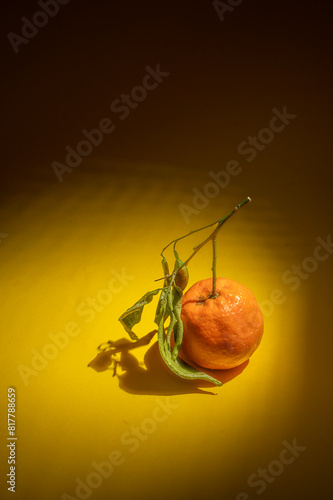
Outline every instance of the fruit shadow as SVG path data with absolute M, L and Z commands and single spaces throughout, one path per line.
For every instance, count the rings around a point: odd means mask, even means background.
M 97 372 L 101 372 L 105 371 L 112 372 L 113 376 L 118 378 L 120 389 L 132 394 L 147 395 L 171 395 L 196 393 L 213 395 L 217 393 L 206 389 L 217 389 L 217 386 L 207 381 L 201 380 L 186 380 L 179 377 L 168 368 L 161 357 L 157 341 L 152 344 L 145 353 L 143 365 L 130 351 L 134 349 L 149 344 L 156 333 L 156 329 L 143 337 L 138 341 L 134 342 L 124 338 L 102 344 L 98 348 L 100 352 L 97 355 L 88 365 Z M 201 371 L 204 371 L 224 384 L 238 376 L 248 366 L 248 360 L 238 367 L 226 370 L 204 370 L 200 367 L 196 367 Z M 119 374 L 119 369 L 123 372 Z

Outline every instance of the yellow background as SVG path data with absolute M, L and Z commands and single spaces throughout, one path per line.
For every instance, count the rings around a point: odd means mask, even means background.
M 293 290 L 282 276 L 314 253 L 319 237 L 326 241 L 331 233 L 331 166 L 330 37 L 331 4 L 322 0 L 317 8 L 281 2 L 243 2 L 221 22 L 211 2 L 151 3 L 110 6 L 102 2 L 69 3 L 15 55 L 7 39 L 7 75 L 4 82 L 3 147 L 0 234 L 1 288 L 1 496 L 11 498 L 5 483 L 8 470 L 6 396 L 9 385 L 17 390 L 16 499 L 60 499 L 65 493 L 76 498 L 77 477 L 84 481 L 95 471 L 93 463 L 107 461 L 111 452 L 120 451 L 123 461 L 87 498 L 95 499 L 116 498 L 234 499 L 244 491 L 244 498 L 322 498 L 331 491 L 330 481 L 332 348 L 331 303 L 332 255 Z M 147 291 L 156 288 L 155 279 L 161 277 L 160 252 L 171 240 L 222 217 L 247 196 L 253 199 L 223 227 L 218 238 L 218 274 L 242 282 L 252 290 L 264 310 L 265 328 L 262 344 L 244 370 L 220 388 L 178 379 L 159 361 L 155 336 L 150 344 L 124 353 L 115 377 L 112 368 L 98 372 L 87 366 L 97 354 L 99 344 L 127 337 L 117 318 Z M 74 148 L 82 138 L 81 129 L 93 130 L 104 116 L 113 119 L 117 129 L 59 183 L 50 163 L 64 160 L 66 144 Z M 146 66 L 157 67 L 171 74 L 123 121 L 109 110 L 112 101 L 142 82 Z M 284 109 L 297 116 L 250 162 L 236 150 L 240 143 L 269 125 L 273 108 Z M 179 205 L 193 206 L 194 188 L 203 193 L 212 172 L 224 170 L 229 160 L 237 160 L 243 171 L 186 222 Z M 306 449 L 259 494 L 247 482 L 249 477 L 278 459 L 285 442 L 295 441 Z M 32 358 L 73 321 L 81 331 L 43 367 L 22 378 L 22 366 L 33 369 Z M 100 305 L 89 322 L 76 309 L 89 298 L 101 297 L 116 272 L 127 277 L 107 305 Z M 32 17 L 38 4 L 13 5 L 5 14 L 3 33 L 21 31 L 20 16 Z M 204 248 L 190 263 L 190 284 L 210 276 L 211 248 Z M 140 338 L 154 330 L 155 301 L 146 308 L 136 331 Z M 185 258 L 204 235 L 200 233 L 179 244 L 180 257 Z M 135 446 L 127 439 L 136 427 L 148 430 Z M 274 289 L 284 296 L 283 304 L 273 304 Z M 157 409 L 170 404 L 169 412 Z

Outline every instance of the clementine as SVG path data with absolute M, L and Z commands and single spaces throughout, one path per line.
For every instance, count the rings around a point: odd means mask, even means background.
M 216 285 L 217 297 L 212 299 L 212 278 L 196 282 L 183 296 L 181 316 L 184 329 L 180 357 L 191 365 L 191 361 L 204 368 L 211 369 L 227 369 L 235 367 L 241 364 L 251 356 L 260 344 L 264 329 L 263 316 L 256 299 L 251 291 L 243 285 L 235 281 L 224 278 L 216 278 Z

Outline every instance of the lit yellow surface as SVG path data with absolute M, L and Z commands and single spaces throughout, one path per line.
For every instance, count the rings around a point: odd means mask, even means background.
M 163 485 L 163 497 L 172 496 L 176 484 L 176 498 L 198 497 L 198 492 L 218 498 L 224 490 L 235 496 L 242 491 L 253 493 L 246 482 L 249 475 L 279 454 L 284 439 L 308 446 L 307 437 L 299 426 L 301 401 L 307 391 L 304 382 L 309 365 L 308 350 L 311 339 L 308 335 L 309 287 L 305 280 L 294 293 L 281 280 L 281 274 L 313 250 L 301 248 L 304 233 L 293 235 L 284 214 L 278 213 L 271 201 L 249 181 L 244 193 L 230 188 L 186 224 L 179 212 L 178 203 L 191 203 L 190 186 L 203 186 L 200 174 L 171 184 L 167 170 L 154 177 L 153 165 L 140 165 L 140 176 L 133 165 L 129 176 L 102 174 L 97 178 L 85 171 L 27 201 L 25 212 L 10 221 L 11 235 L 1 244 L 1 261 L 5 264 L 1 271 L 2 313 L 1 390 L 3 405 L 7 386 L 15 386 L 17 394 L 17 498 L 60 498 L 64 492 L 75 497 L 76 477 L 85 480 L 95 470 L 92 463 L 108 460 L 111 452 L 118 450 L 121 455 L 120 463 L 92 494 L 91 498 L 153 498 Z M 172 239 L 224 215 L 248 194 L 254 199 L 229 221 L 220 232 L 218 243 L 218 274 L 241 281 L 254 292 L 259 302 L 265 302 L 265 331 L 262 343 L 243 372 L 220 388 L 205 384 L 185 382 L 170 374 L 159 361 L 154 338 L 150 345 L 130 351 L 124 367 L 118 366 L 117 376 L 113 376 L 113 368 L 99 373 L 86 366 L 97 354 L 97 346 L 110 339 L 114 341 L 127 336 L 117 319 L 121 313 L 147 291 L 156 288 L 155 279 L 161 277 L 160 250 Z M 49 335 L 64 331 L 70 322 L 75 322 L 81 331 L 39 371 L 20 376 L 22 365 L 32 368 L 32 349 L 41 353 L 51 341 Z M 90 297 L 94 298 L 108 286 L 114 272 L 126 274 L 128 283 L 112 296 L 111 302 L 89 316 L 79 315 L 77 308 Z M 210 276 L 211 250 L 205 247 L 190 263 L 190 283 Z M 152 330 L 156 300 L 144 310 L 143 321 L 135 328 L 140 338 Z M 282 289 L 286 301 L 270 312 L 267 305 L 272 289 Z M 199 233 L 179 245 L 179 252 L 185 259 L 193 245 L 201 241 L 205 233 Z M 141 441 L 129 440 L 130 429 L 141 425 L 148 430 Z M 324 261 L 314 277 L 319 288 L 329 263 Z M 161 402 L 173 404 L 169 414 L 156 409 Z M 150 353 L 150 372 L 143 372 L 145 352 Z M 290 252 L 285 249 L 290 237 L 298 239 Z M 164 421 L 151 420 L 156 413 Z M 274 440 L 273 457 L 270 444 Z
M 55 0 L 8 2 L 2 12 L 3 61 L 1 121 L 0 204 L 0 500 L 224 500 L 325 500 L 332 497 L 332 303 L 333 253 L 318 262 L 317 268 L 293 288 L 291 269 L 311 259 L 321 237 L 325 242 L 332 233 L 332 21 L 332 2 L 280 2 L 222 1 L 236 6 L 221 21 L 212 2 L 121 2 L 63 1 L 58 13 L 15 53 L 6 33 L 21 33 L 24 15 L 30 20 L 43 3 L 56 4 Z M 120 366 L 99 372 L 87 366 L 95 357 L 100 343 L 128 338 L 118 320 L 119 315 L 156 284 L 154 280 L 161 277 L 160 250 L 171 240 L 224 216 L 248 195 L 253 199 L 221 229 L 218 240 L 218 275 L 237 280 L 250 288 L 262 306 L 265 319 L 264 339 L 244 371 L 220 388 L 178 379 L 160 361 L 154 337 L 149 345 L 116 355 Z M 65 162 L 66 146 L 74 148 L 83 139 L 82 130 L 96 128 L 104 117 L 113 120 L 116 128 L 59 183 L 51 163 Z M 111 103 L 142 83 L 148 66 L 170 74 L 123 120 L 111 110 Z M 7 491 L 7 388 L 16 388 L 17 402 L 16 494 Z M 260 469 L 277 468 L 286 443 L 295 441 L 305 449 L 260 493 L 247 480 Z M 190 263 L 190 284 L 210 276 L 211 249 L 207 246 Z M 193 206 L 194 189 L 218 193 L 186 223 L 178 205 Z M 210 174 L 225 170 L 229 160 L 237 160 L 242 170 L 218 191 Z M 285 110 L 295 117 L 272 138 L 268 129 L 274 110 Z M 267 141 L 251 162 L 238 148 L 260 132 Z M 145 310 L 142 321 L 135 330 L 140 338 L 154 330 L 155 299 Z M 186 258 L 203 233 L 179 244 L 180 257 Z M 52 339 L 66 331 L 68 344 L 56 352 Z M 97 298 L 111 301 L 94 312 L 86 303 Z M 91 491 L 76 490 L 78 481 L 95 482 Z M 36 367 L 36 353 L 55 356 Z M 104 463 L 104 477 L 96 475 L 96 464 Z M 117 273 L 126 276 L 123 283 L 116 279 Z M 67 337 L 72 327 L 77 336 Z M 111 460 L 117 463 L 111 475 Z M 131 436 L 139 429 L 141 438 Z

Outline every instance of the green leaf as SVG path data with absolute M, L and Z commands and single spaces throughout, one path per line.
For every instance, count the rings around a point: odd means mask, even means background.
M 162 289 L 159 301 L 157 305 L 154 321 L 158 326 L 162 318 L 164 320 L 168 317 L 169 313 L 166 312 L 166 308 L 163 307 L 165 306 L 167 302 L 168 288 L 164 288 L 166 289 Z
M 175 280 L 175 285 L 183 291 L 186 287 L 188 283 L 189 279 L 189 274 L 188 269 L 184 264 L 180 258 L 177 251 L 176 252 L 175 246 L 175 244 L 173 249 L 175 258 L 174 273 L 179 269 L 180 269 L 180 271 L 176 273 Z
M 161 319 L 158 329 L 158 343 L 161 356 L 168 368 L 180 377 L 185 379 L 194 380 L 199 379 L 208 381 L 218 386 L 222 386 L 222 382 L 221 382 L 207 374 L 199 371 L 189 365 L 179 358 L 173 359 L 171 353 L 169 346 L 167 344 L 166 338 L 164 332 L 164 324 Z
M 175 285 L 173 289 L 173 311 L 175 318 L 176 322 L 173 329 L 174 337 L 175 344 L 172 353 L 172 358 L 175 360 L 177 357 L 180 350 L 183 338 L 183 323 L 181 318 L 182 302 L 183 293 L 181 289 Z
M 167 297 L 169 292 L 168 288 L 170 284 L 171 278 L 167 278 L 165 277 L 169 275 L 169 268 L 168 263 L 164 255 L 161 262 L 165 278 L 164 281 L 164 288 L 162 289 L 160 297 L 156 310 L 154 322 L 158 325 L 160 322 L 162 312 L 161 309 L 163 304 L 167 301 Z M 170 311 L 165 310 L 163 314 L 164 316 L 164 320 L 167 318 L 170 313 Z
M 132 330 L 133 326 L 141 321 L 142 314 L 144 306 L 153 300 L 153 296 L 157 294 L 161 289 L 157 289 L 147 293 L 138 301 L 134 305 L 128 309 L 120 316 L 119 320 L 132 340 L 140 340 L 137 336 Z
M 167 307 L 168 313 L 170 310 L 170 321 L 167 330 L 166 340 L 168 349 L 171 350 L 171 344 L 170 346 L 171 336 L 174 328 L 177 322 L 177 319 L 174 312 L 174 287 L 173 289 L 169 288 L 169 291 L 167 299 Z
M 161 261 L 164 274 L 164 276 L 170 275 L 169 274 L 169 266 L 167 261 L 165 257 L 163 255 L 162 261 Z M 165 286 L 167 286 L 170 282 L 170 278 L 165 278 L 164 285 Z

